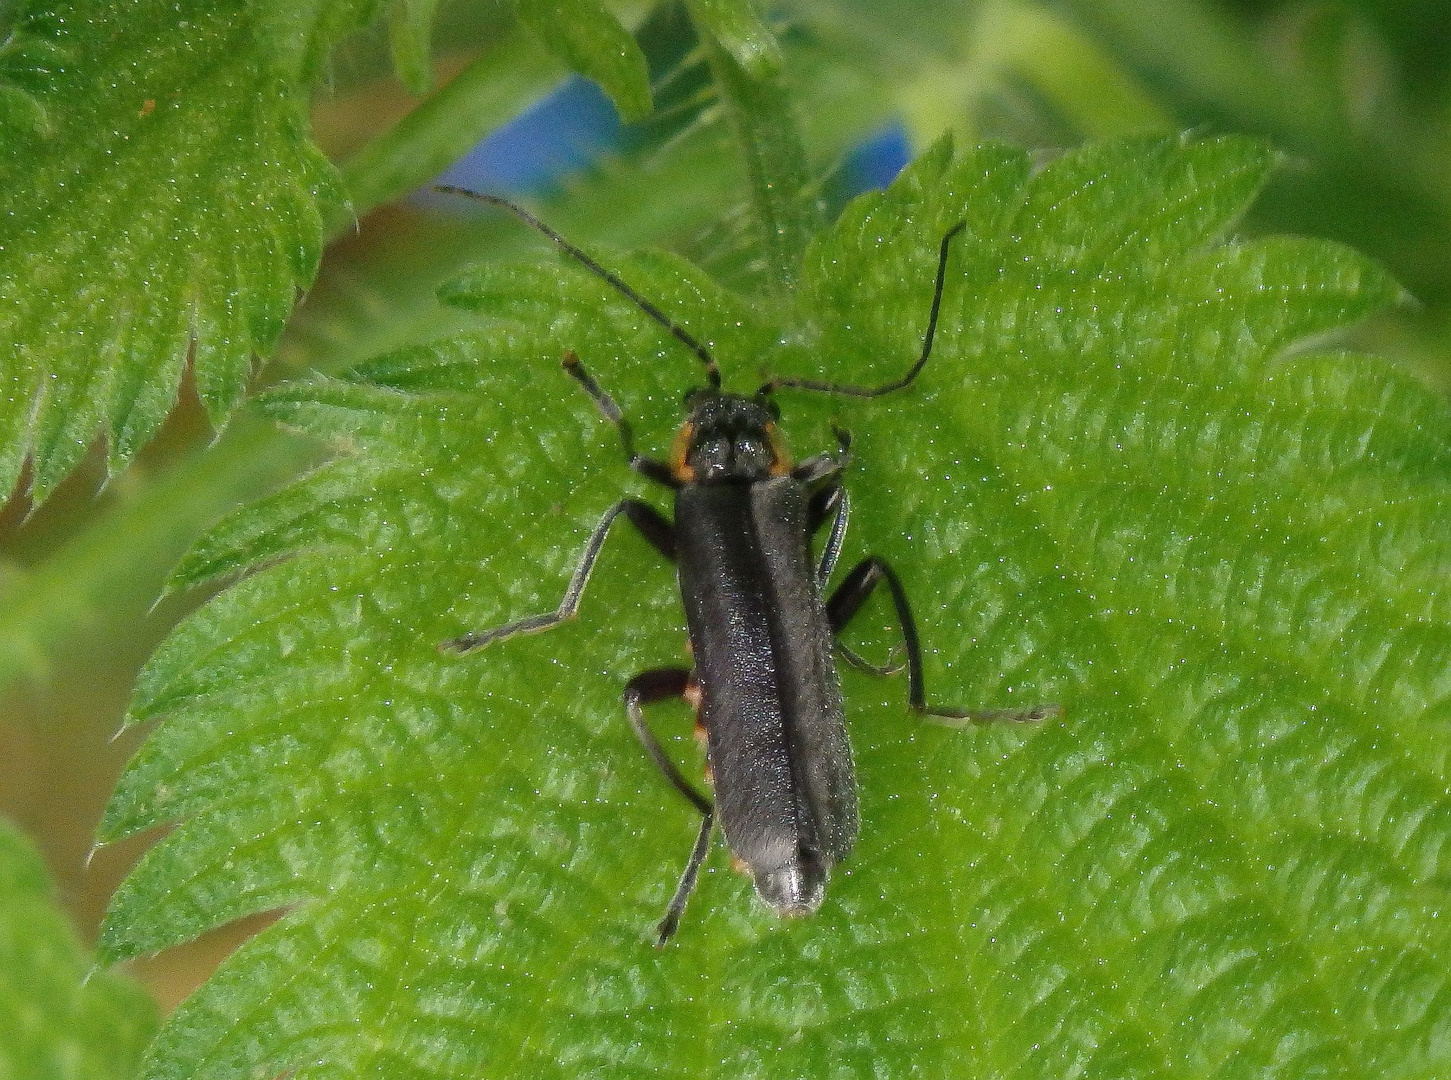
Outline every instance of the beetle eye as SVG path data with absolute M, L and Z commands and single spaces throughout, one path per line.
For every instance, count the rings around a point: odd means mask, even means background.
M 743 461 L 755 462 L 765 456 L 766 448 L 762 442 L 754 438 L 743 437 L 736 444 L 736 457 Z

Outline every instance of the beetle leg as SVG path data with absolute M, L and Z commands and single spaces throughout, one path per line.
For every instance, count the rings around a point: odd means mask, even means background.
M 798 464 L 791 472 L 792 477 L 812 489 L 838 486 L 840 477 L 850 463 L 851 433 L 832 421 L 832 428 L 838 442 L 838 450 L 834 452 L 824 452 L 814 455 Z
M 637 452 L 634 445 L 632 428 L 619 406 L 608 392 L 604 390 L 584 368 L 576 353 L 571 350 L 566 352 L 562 362 L 566 372 L 578 381 L 595 402 L 603 416 L 616 427 L 627 462 L 632 470 L 659 484 L 674 489 L 680 486 L 667 463 L 647 457 Z
M 626 710 L 634 730 L 651 759 L 671 783 L 701 814 L 702 822 L 688 862 L 665 914 L 657 927 L 657 945 L 663 945 L 675 932 L 686 904 L 695 886 L 700 868 L 708 852 L 714 816 L 712 803 L 685 779 L 658 741 L 645 720 L 642 706 L 677 696 L 690 700 L 691 672 L 680 667 L 646 671 L 637 675 L 627 684 L 624 695 Z
M 897 674 L 903 670 L 905 663 L 897 659 L 901 651 L 901 647 L 894 648 L 886 664 L 880 665 L 871 663 L 854 650 L 838 639 L 834 643 L 835 650 L 852 666 L 868 674 L 879 677 L 887 677 Z
M 818 591 L 824 591 L 840 555 L 846 535 L 850 510 L 849 496 L 844 487 L 838 485 L 822 492 L 813 500 L 808 512 L 808 532 L 813 535 L 829 513 L 833 519 L 816 571 L 816 583 Z
M 909 704 L 913 710 L 943 721 L 967 723 L 984 723 L 1000 721 L 1030 722 L 1061 714 L 1061 708 L 1053 704 L 1022 710 L 969 710 L 929 707 L 926 700 L 920 641 L 908 598 L 899 577 L 886 561 L 877 556 L 870 556 L 854 568 L 826 603 L 827 616 L 833 632 L 839 632 L 861 608 L 880 582 L 885 581 L 890 591 L 904 641 L 909 688 Z
M 829 516 L 832 520 L 832 526 L 816 571 L 817 591 L 824 590 L 840 554 L 845 537 L 849 515 L 849 496 L 841 482 L 841 477 L 850 460 L 851 434 L 833 422 L 833 429 L 839 444 L 839 452 L 818 454 L 804 462 L 793 471 L 793 477 L 807 486 L 812 492 L 808 510 L 807 533 L 813 536 Z
M 646 541 L 672 565 L 676 560 L 676 542 L 674 525 L 648 503 L 636 500 L 624 500 L 625 506 L 624 511 L 629 521 Z
M 816 491 L 811 497 L 808 507 L 807 535 L 814 535 L 826 521 L 837 513 L 843 490 L 839 484 Z
M 832 474 L 840 471 L 836 466 L 835 456 L 829 452 L 822 452 L 805 459 L 794 466 L 790 472 L 793 478 L 809 486 Z
M 1045 704 L 1023 709 L 937 710 L 927 712 L 926 716 L 933 722 L 942 726 L 955 728 L 1003 722 L 1016 723 L 1036 722 L 1063 716 L 1063 707 L 1057 704 Z
M 639 500 L 625 499 L 613 505 L 595 527 L 563 598 L 555 611 L 532 616 L 483 632 L 469 633 L 441 643 L 439 649 L 456 653 L 466 653 L 516 634 L 544 631 L 572 618 L 576 615 L 586 585 L 613 521 L 623 513 L 649 543 L 668 559 L 674 560 L 675 542 L 673 525 L 649 504 Z
M 830 452 L 824 452 L 812 456 L 799 463 L 791 472 L 792 477 L 811 489 L 835 485 L 846 466 L 846 461 L 842 455 Z
M 813 534 L 833 510 L 832 526 L 816 571 L 816 583 L 819 591 L 824 591 L 839 557 L 844 542 L 849 516 L 849 495 L 844 487 L 838 486 L 818 492 L 811 505 L 808 518 L 808 531 Z M 838 639 L 834 643 L 836 651 L 851 665 L 867 673 L 880 677 L 890 676 L 902 671 L 904 664 L 895 660 L 899 650 L 894 650 L 887 664 L 876 666 Z

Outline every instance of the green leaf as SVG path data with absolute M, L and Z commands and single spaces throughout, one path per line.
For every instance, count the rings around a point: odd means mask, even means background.
M 40 28 L 43 24 L 38 19 L 22 20 L 20 10 L 5 13 L 0 25 L 0 33 L 5 37 L 0 43 L 0 135 L 17 136 L 33 136 L 50 134 L 50 126 L 46 111 L 38 98 L 50 66 L 61 62 L 63 58 L 56 46 Z
M 695 22 L 707 29 L 745 71 L 754 77 L 765 77 L 779 72 L 783 63 L 780 47 L 770 29 L 765 25 L 751 0 L 689 0 L 689 9 Z
M 200 394 L 214 423 L 221 425 L 245 390 L 254 356 L 271 350 L 298 292 L 315 274 L 322 238 L 318 203 L 338 200 L 333 170 L 307 138 L 308 90 L 322 68 L 330 42 L 370 17 L 375 0 L 334 0 L 302 10 L 283 3 L 250 5 L 142 0 L 124 5 L 74 0 L 21 20 L 16 33 L 53 59 L 27 86 L 45 123 L 9 133 L 0 146 L 0 362 L 7 393 L 0 395 L 0 490 L 11 490 L 26 455 L 33 455 L 32 492 L 42 498 L 71 470 L 100 431 L 109 441 L 111 468 L 116 470 L 154 433 L 174 402 L 181 373 L 190 353 Z
M 56 908 L 42 860 L 26 840 L 7 823 L 0 820 L 0 1077 L 17 1080 L 121 1080 L 135 1075 L 144 1047 L 157 1025 L 156 1007 L 137 986 L 111 973 L 95 973 L 63 914 Z
M 648 65 L 633 37 L 600 0 L 516 0 L 516 10 L 521 21 L 556 55 L 573 69 L 598 83 L 613 101 L 625 121 L 637 121 L 649 114 L 652 107 Z
M 390 7 L 389 16 L 390 41 L 395 68 L 401 80 L 413 94 L 421 96 L 429 90 L 432 84 L 431 49 L 431 34 L 438 0 L 394 0 Z
M 711 344 L 731 386 L 750 391 L 766 370 L 872 383 L 900 375 L 921 347 L 939 238 L 958 221 L 936 352 L 911 390 L 870 402 L 782 391 L 783 425 L 800 457 L 830 445 L 833 419 L 855 432 L 847 565 L 873 551 L 897 567 L 916 605 L 931 699 L 970 707 L 1059 702 L 1064 716 L 1044 725 L 949 730 L 909 716 L 903 681 L 842 671 L 861 789 L 863 836 L 814 917 L 783 923 L 766 912 L 717 844 L 674 946 L 649 944 L 693 836 L 692 812 L 654 771 L 630 733 L 618 695 L 631 674 L 686 659 L 673 573 L 628 529 L 610 537 L 576 622 L 457 659 L 439 654 L 438 641 L 556 606 L 590 529 L 619 493 L 643 488 L 624 466 L 614 434 L 557 365 L 572 347 L 634 420 L 641 447 L 663 454 L 699 365 L 643 315 L 573 264 L 481 266 L 447 292 L 485 320 L 479 332 L 415 346 L 269 394 L 268 412 L 343 449 L 333 464 L 220 524 L 178 572 L 183 583 L 251 571 L 180 626 L 142 675 L 131 720 L 161 722 L 124 776 L 104 819 L 106 840 L 173 822 L 116 896 L 101 948 L 112 959 L 163 949 L 251 911 L 287 909 L 178 1010 L 152 1047 L 148 1076 L 607 1076 L 1434 1077 L 1451 1070 L 1444 900 L 1451 878 L 1445 525 L 1451 445 L 1445 405 L 1381 360 L 1326 350 L 1325 335 L 1401 297 L 1383 271 L 1345 248 L 1305 239 L 1232 240 L 1230 231 L 1275 161 L 1245 140 L 1139 140 L 1088 147 L 1031 174 L 1026 154 L 990 145 L 957 158 L 939 144 L 884 193 L 861 198 L 806 253 L 794 312 L 734 297 L 676 258 L 607 261 Z M 896 638 L 887 604 L 874 599 L 848 640 L 880 659 Z M 699 767 L 684 708 L 652 714 L 676 758 Z

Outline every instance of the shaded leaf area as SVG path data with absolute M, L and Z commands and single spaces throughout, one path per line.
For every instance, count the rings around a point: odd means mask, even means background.
M 1451 874 L 1447 749 L 1447 420 L 1443 406 L 1384 362 L 1307 344 L 1400 296 L 1369 261 L 1329 243 L 1279 238 L 1234 243 L 1226 235 L 1274 163 L 1257 143 L 1132 140 L 1082 149 L 1032 176 L 1025 154 L 988 146 L 954 159 L 942 144 L 884 193 L 859 200 L 807 251 L 793 312 L 729 294 L 674 257 L 612 260 L 618 270 L 713 346 L 731 385 L 749 391 L 765 370 L 873 382 L 900 373 L 921 345 L 938 238 L 961 218 L 936 356 L 911 391 L 868 403 L 781 392 L 785 424 L 799 456 L 830 445 L 832 418 L 854 430 L 853 523 L 843 566 L 871 550 L 892 560 L 916 601 L 932 698 L 967 706 L 1062 703 L 1064 717 L 1035 728 L 943 729 L 908 716 L 902 679 L 842 673 L 861 784 L 863 835 L 815 917 L 782 923 L 763 910 L 718 844 L 674 946 L 657 952 L 649 941 L 693 836 L 692 813 L 654 772 L 627 729 L 618 694 L 634 671 L 686 660 L 672 574 L 637 536 L 612 535 L 576 623 L 460 658 L 439 655 L 437 641 L 555 606 L 590 528 L 621 490 L 636 490 L 611 432 L 557 365 L 572 347 L 636 420 L 641 444 L 663 453 L 685 389 L 702 381 L 689 354 L 570 264 L 480 267 L 445 295 L 491 318 L 484 331 L 410 348 L 270 395 L 269 413 L 344 450 L 331 465 L 218 525 L 177 571 L 182 586 L 252 570 L 176 630 L 143 674 L 131 720 L 161 722 L 122 780 L 102 826 L 106 840 L 175 822 L 117 894 L 101 947 L 111 959 L 162 949 L 250 911 L 288 909 L 177 1011 L 153 1047 L 148 1076 L 597 1076 L 1432 1077 L 1451 1067 L 1444 905 Z M 849 639 L 876 659 L 891 646 L 890 611 L 874 600 Z M 667 744 L 692 772 L 700 764 L 683 707 L 656 710 Z
M 122 5 L 76 1 L 27 16 L 16 30 L 29 55 L 48 59 L 23 81 L 43 123 L 9 131 L 0 148 L 0 443 L 0 491 L 13 488 L 27 453 L 33 456 L 32 493 L 43 498 L 74 467 L 98 433 L 107 437 L 114 470 L 154 433 L 174 401 L 183 366 L 193 354 L 197 387 L 214 423 L 223 422 L 246 388 L 254 354 L 272 349 L 299 288 L 312 281 L 323 242 L 318 202 L 340 199 L 332 169 L 308 138 L 307 95 L 334 40 L 372 17 L 375 0 L 333 0 L 298 11 L 290 5 L 135 2 Z
M 571 67 L 597 82 L 609 94 L 625 120 L 640 120 L 651 110 L 651 92 L 646 58 L 633 38 L 601 0 L 515 0 L 518 17 L 556 55 Z
M 61 58 L 55 45 L 45 34 L 37 33 L 35 24 L 17 25 L 19 12 L 11 10 L 0 25 L 4 38 L 0 43 L 0 136 L 10 137 L 17 131 L 24 133 L 44 133 L 48 125 L 46 112 L 37 99 L 36 91 L 44 85 L 49 66 Z
M 56 907 L 42 860 L 29 843 L 6 822 L 0 822 L 0 1076 L 22 1080 L 121 1080 L 135 1075 L 145 1046 L 157 1026 L 156 1007 L 139 987 L 111 973 L 93 973 L 87 956 L 62 912 Z
M 647 58 L 632 35 L 602 0 L 515 0 L 515 10 L 520 21 L 556 56 L 574 70 L 600 84 L 626 121 L 640 121 L 650 113 L 653 101 Z M 752 77 L 763 77 L 778 72 L 782 62 L 781 48 L 750 0 L 694 0 L 688 6 L 693 20 L 719 39 L 722 46 Z

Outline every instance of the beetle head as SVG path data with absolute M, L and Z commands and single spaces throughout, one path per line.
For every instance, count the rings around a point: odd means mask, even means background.
M 776 426 L 779 412 L 774 402 L 765 396 L 746 397 L 710 389 L 696 389 L 687 394 L 688 417 L 677 433 L 671 459 L 673 473 L 682 483 L 751 482 L 788 473 L 791 468 L 790 459 Z

